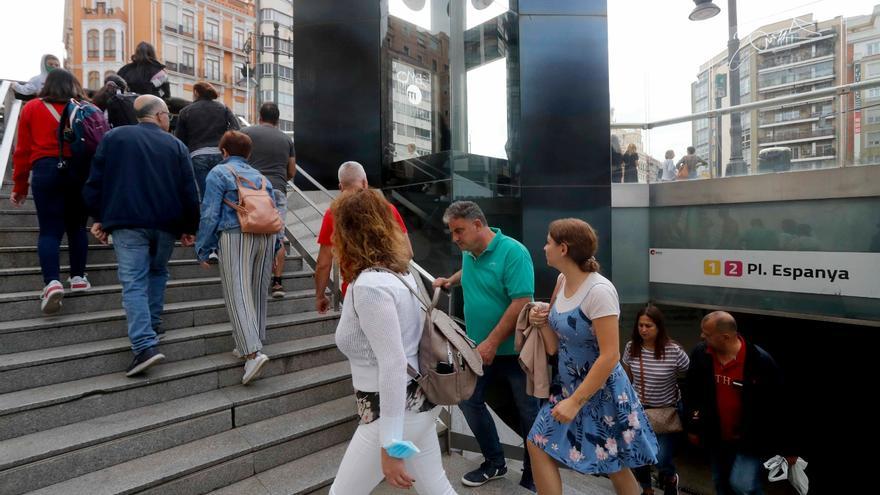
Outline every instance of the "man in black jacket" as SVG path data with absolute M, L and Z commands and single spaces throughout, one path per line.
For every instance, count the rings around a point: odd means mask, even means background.
M 168 272 L 167 266 L 178 236 L 185 247 L 193 244 L 199 221 L 199 203 L 191 164 L 186 146 L 168 132 L 169 113 L 165 103 L 156 96 L 142 95 L 135 100 L 134 106 L 139 124 L 114 128 L 104 136 L 93 159 L 89 178 L 83 190 L 83 196 L 94 222 L 91 232 L 105 245 L 111 233 L 116 256 L 129 335 L 135 357 L 126 374 L 132 377 L 165 358 L 156 350 Z
M 763 461 L 790 448 L 785 419 L 781 412 L 784 402 L 783 375 L 773 358 L 761 348 L 748 342 L 738 333 L 735 319 L 729 313 L 717 311 L 705 316 L 701 324 L 701 337 L 704 341 L 695 348 L 691 354 L 685 389 L 686 428 L 691 443 L 705 446 L 710 454 L 713 478 L 717 494 L 761 494 L 762 490 Z M 790 464 L 797 460 L 795 456 L 787 458 Z

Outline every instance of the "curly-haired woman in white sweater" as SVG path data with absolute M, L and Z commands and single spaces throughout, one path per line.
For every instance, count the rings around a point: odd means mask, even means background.
M 344 193 L 332 205 L 335 227 L 332 241 L 344 280 L 353 280 L 346 294 L 336 336 L 337 345 L 350 361 L 361 421 L 345 453 L 335 480 L 330 490 L 331 495 L 367 495 L 385 478 L 390 485 L 400 488 L 414 488 L 421 495 L 444 495 L 455 494 L 443 470 L 433 408 L 407 373 L 408 364 L 418 369 L 418 346 L 424 322 L 424 311 L 409 287 L 416 288 L 416 281 L 408 271 L 409 255 L 403 235 L 380 192 L 372 190 Z M 404 442 L 412 442 L 411 455 L 402 460 L 399 451 Z M 403 281 L 392 273 L 370 269 L 380 267 L 401 274 Z

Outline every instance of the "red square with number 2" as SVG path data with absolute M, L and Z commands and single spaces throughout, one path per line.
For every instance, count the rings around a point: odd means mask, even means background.
M 743 273 L 743 263 L 740 261 L 724 261 L 724 272 L 726 276 L 737 277 L 741 277 Z

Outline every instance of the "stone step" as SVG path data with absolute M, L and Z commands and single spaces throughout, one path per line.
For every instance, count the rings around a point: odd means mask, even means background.
M 262 472 L 226 487 L 212 491 L 207 495 L 303 495 L 317 493 L 326 493 L 338 470 L 338 466 L 346 450 L 347 441 L 319 451 L 266 471 Z
M 0 206 L 4 209 L 15 208 L 10 201 L 10 194 L 11 188 L 4 187 L 0 191 Z M 32 197 L 29 196 L 25 204 L 20 207 L 15 209 L 27 211 L 35 211 L 35 204 Z
M 76 292 L 66 291 L 60 312 L 64 314 L 77 314 L 108 310 L 122 306 L 122 287 L 118 283 L 113 285 L 95 286 L 86 291 Z M 203 278 L 190 278 L 168 281 L 165 296 L 165 303 L 185 302 L 211 298 L 222 298 L 223 294 L 219 276 L 203 277 L 208 273 L 202 273 Z M 5 322 L 40 316 L 40 290 L 0 294 L 0 322 Z M 284 274 L 284 287 L 290 291 L 299 291 L 314 287 L 312 272 L 301 271 Z M 199 266 L 195 265 L 191 269 L 202 270 Z
M 22 320 L 0 321 L 0 355 L 103 340 L 128 336 L 124 309 L 119 305 L 115 309 L 76 314 L 62 314 L 49 317 L 40 317 Z M 162 326 L 166 331 L 197 326 L 228 322 L 228 313 L 222 298 L 174 303 L 166 303 L 162 315 Z M 268 317 L 315 310 L 314 289 L 289 292 L 284 298 L 279 299 L 269 298 Z
M 38 261 L 35 257 L 31 260 L 31 264 L 21 268 L 6 268 L 0 269 L 0 293 L 9 292 L 17 292 L 24 288 L 32 288 L 36 290 L 42 290 L 44 283 L 40 267 L 32 265 Z M 213 265 L 208 269 L 203 268 L 195 258 L 171 260 L 169 264 L 170 279 L 174 280 L 209 277 L 219 277 L 219 271 L 217 266 Z M 108 263 L 98 263 L 90 262 L 86 267 L 86 274 L 92 286 L 114 285 L 119 284 L 117 270 L 118 266 L 114 260 Z M 303 270 L 302 258 L 298 256 L 288 256 L 285 261 L 285 271 L 291 272 Z M 62 279 L 60 281 L 66 285 L 69 274 L 69 266 L 61 266 Z
M 12 246 L 10 247 L 0 247 L 0 268 L 27 267 L 38 267 L 39 263 L 36 246 Z M 89 264 L 99 264 L 116 263 L 116 258 L 112 245 L 90 244 L 88 248 L 88 256 L 87 260 Z M 184 247 L 177 242 L 172 253 L 171 260 L 191 260 L 196 258 L 192 247 Z M 68 244 L 62 244 L 60 258 L 63 264 L 69 260 Z M 65 267 L 61 275 L 65 275 Z
M 39 227 L 0 227 L 0 247 L 23 246 L 37 246 Z
M 19 391 L 0 395 L 0 441 L 160 402 L 239 384 L 243 371 L 243 361 L 235 357 L 228 351 L 186 360 L 157 365 L 142 376 L 130 378 L 119 372 Z M 275 376 L 343 360 L 343 356 L 336 347 L 333 335 L 322 335 L 267 345 L 262 351 L 272 359 L 264 366 L 263 377 Z
M 0 202 L 0 227 L 36 227 L 39 225 L 37 219 L 36 211 L 16 208 L 14 209 L 7 209 L 7 207 L 12 208 L 8 202 Z
M 18 353 L 0 355 L 0 394 L 111 373 L 124 371 L 132 360 L 129 338 L 114 339 L 42 349 Z M 235 346 L 229 322 L 168 331 L 158 347 L 166 357 L 166 362 L 173 362 L 231 350 Z M 335 331 L 337 319 L 331 315 L 321 315 L 316 312 L 308 312 L 282 315 L 269 318 L 267 322 L 266 345 L 300 338 L 331 334 Z
M 33 495 L 68 494 L 108 495 L 141 493 L 145 495 L 196 495 L 220 488 L 348 440 L 356 427 L 355 402 L 349 397 L 345 397 L 221 433 L 81 476 L 35 491 Z
M 127 411 L 0 442 L 0 494 L 15 495 L 40 488 L 225 431 L 351 395 L 350 366 L 343 361 L 297 372 L 259 380 L 248 386 L 239 385 Z

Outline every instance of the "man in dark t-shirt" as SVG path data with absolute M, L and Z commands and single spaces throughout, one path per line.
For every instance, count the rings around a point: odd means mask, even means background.
M 295 149 L 293 139 L 278 129 L 280 114 L 277 104 L 273 102 L 266 102 L 261 106 L 259 125 L 247 127 L 242 131 L 252 139 L 253 147 L 248 162 L 268 179 L 272 185 L 276 203 L 282 219 L 286 219 L 287 205 L 287 181 L 293 178 L 296 172 Z M 273 297 L 279 298 L 285 295 L 282 278 L 285 256 L 283 230 L 279 235 L 281 247 L 276 254 L 275 261 L 273 265 L 273 278 L 271 290 Z

